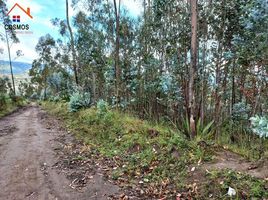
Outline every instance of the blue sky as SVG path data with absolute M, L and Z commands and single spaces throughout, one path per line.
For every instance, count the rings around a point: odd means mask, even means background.
M 11 15 L 21 15 L 21 24 L 25 23 L 30 24 L 30 30 L 34 33 L 27 35 L 22 35 L 18 34 L 18 36 L 20 43 L 12 45 L 12 58 L 16 58 L 15 54 L 16 50 L 23 50 L 24 56 L 17 59 L 16 61 L 26 62 L 31 63 L 37 56 L 35 50 L 35 46 L 38 42 L 38 38 L 48 33 L 52 35 L 57 38 L 58 37 L 58 33 L 56 28 L 52 26 L 50 20 L 54 18 L 65 18 L 65 0 L 7 0 L 7 5 L 10 10 L 15 3 L 19 3 L 25 10 L 29 7 L 31 10 L 31 15 L 34 17 L 31 19 L 21 11 L 17 8 L 12 11 Z M 141 0 L 121 0 L 123 5 L 129 10 L 131 14 L 135 16 L 139 15 L 142 11 L 142 7 Z M 0 48 L 4 48 L 4 54 L 0 55 L 0 60 L 8 60 L 6 47 L 4 42 L 0 42 Z M 74 11 L 71 7 L 70 9 L 70 16 L 74 16 L 79 9 Z M 4 32 L 4 29 L 0 27 L 0 32 Z M 71 3 L 71 0 L 68 1 Z

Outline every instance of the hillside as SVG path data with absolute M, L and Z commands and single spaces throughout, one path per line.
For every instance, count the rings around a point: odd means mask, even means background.
M 28 74 L 29 69 L 31 68 L 31 64 L 29 63 L 22 62 L 18 62 L 14 61 L 13 63 L 12 61 L 13 71 L 14 75 L 17 75 Z M 8 61 L 0 60 L 0 74 L 9 75 L 10 73 L 10 68 L 9 63 Z

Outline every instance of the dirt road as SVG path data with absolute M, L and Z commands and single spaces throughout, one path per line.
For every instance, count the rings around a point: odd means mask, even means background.
M 83 191 L 78 191 L 70 187 L 70 182 L 63 173 L 59 173 L 58 169 L 53 168 L 54 164 L 58 162 L 55 150 L 60 145 L 56 140 L 59 134 L 59 130 L 52 128 L 47 128 L 42 119 L 44 112 L 38 106 L 30 106 L 1 119 L 0 120 L 0 199 L 6 200 L 35 199 L 41 200 L 68 199 L 90 199 L 108 199 L 108 196 L 119 191 L 117 187 L 106 182 L 100 177 L 94 175 L 91 181 Z

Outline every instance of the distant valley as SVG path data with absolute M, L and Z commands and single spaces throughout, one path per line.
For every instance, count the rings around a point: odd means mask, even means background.
M 22 62 L 12 62 L 13 73 L 14 75 L 14 79 L 16 87 L 16 88 L 18 87 L 20 82 L 23 81 L 25 81 L 25 79 L 29 79 L 29 71 L 31 68 L 31 64 Z M 7 77 L 11 80 L 10 66 L 8 61 L 0 60 L 0 77 L 4 77 L 3 76 Z
M 28 76 L 28 73 L 31 68 L 31 64 L 22 62 L 14 62 L 16 61 L 12 62 L 13 72 L 15 76 L 20 76 L 21 78 L 22 74 L 24 77 L 24 75 Z M 0 75 L 10 75 L 10 66 L 8 61 L 0 60 Z

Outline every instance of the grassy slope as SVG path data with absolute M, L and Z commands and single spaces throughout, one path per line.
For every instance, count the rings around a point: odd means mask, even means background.
M 268 197 L 267 191 L 265 194 L 265 181 L 253 178 L 233 172 L 229 171 L 222 172 L 212 171 L 205 173 L 200 173 L 196 178 L 191 171 L 192 166 L 198 166 L 198 163 L 207 161 L 212 159 L 212 153 L 213 149 L 203 147 L 195 142 L 191 142 L 185 139 L 183 135 L 165 126 L 150 123 L 116 111 L 111 111 L 105 114 L 98 113 L 94 108 L 83 110 L 76 113 L 69 113 L 66 104 L 57 104 L 45 102 L 42 106 L 51 113 L 63 119 L 67 128 L 88 145 L 94 148 L 103 156 L 112 160 L 116 158 L 116 162 L 119 167 L 112 170 L 111 177 L 116 180 L 122 178 L 126 179 L 129 184 L 136 185 L 143 184 L 142 189 L 154 188 L 158 189 L 161 188 L 161 192 L 154 190 L 152 196 L 156 197 L 171 196 L 178 192 L 182 193 L 186 192 L 198 199 L 205 199 L 210 196 L 215 199 L 222 199 L 227 198 L 226 193 L 229 185 L 238 190 L 237 198 L 245 198 L 255 197 L 259 198 L 264 196 Z
M 16 103 L 10 101 L 9 100 L 5 106 L 5 108 L 1 108 L 0 111 L 0 118 L 8 114 L 13 112 L 20 107 L 26 104 L 26 102 L 22 102 Z

